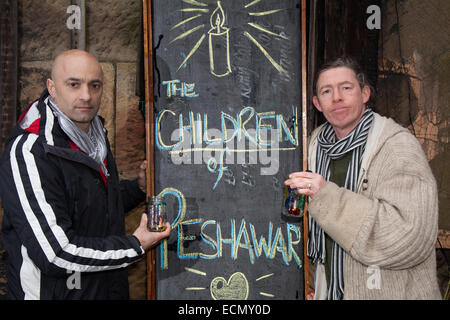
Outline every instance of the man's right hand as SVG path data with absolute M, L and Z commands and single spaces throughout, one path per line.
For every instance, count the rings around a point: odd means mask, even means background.
M 141 218 L 140 224 L 133 234 L 139 241 L 143 249 L 146 251 L 157 244 L 163 239 L 169 237 L 171 230 L 170 223 L 166 222 L 166 229 L 161 232 L 152 232 L 147 229 L 147 214 L 144 213 Z

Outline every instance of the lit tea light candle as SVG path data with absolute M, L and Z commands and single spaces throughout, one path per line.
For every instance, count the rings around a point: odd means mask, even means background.
M 217 7 L 211 15 L 210 20 L 211 28 L 208 32 L 209 36 L 210 69 L 212 74 L 218 77 L 222 77 L 231 73 L 229 46 L 229 28 L 223 26 L 225 21 L 225 15 L 220 1 L 217 1 Z

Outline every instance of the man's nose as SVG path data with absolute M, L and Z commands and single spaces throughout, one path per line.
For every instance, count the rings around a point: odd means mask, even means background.
M 339 89 L 335 89 L 334 91 L 333 89 L 333 101 L 338 102 L 336 101 L 340 101 L 342 100 L 342 96 L 340 91 Z
M 91 96 L 90 90 L 88 85 L 82 85 L 81 87 L 80 98 L 81 100 L 88 101 L 90 100 Z

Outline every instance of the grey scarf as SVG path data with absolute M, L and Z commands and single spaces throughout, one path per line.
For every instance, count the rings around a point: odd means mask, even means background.
M 320 174 L 328 181 L 330 174 L 330 159 L 337 159 L 342 158 L 347 152 L 352 152 L 351 160 L 347 172 L 345 183 L 345 188 L 355 192 L 357 191 L 357 183 L 361 160 L 364 152 L 369 130 L 374 116 L 372 109 L 367 109 L 358 124 L 348 135 L 340 140 L 336 141 L 336 136 L 332 126 L 328 123 L 324 126 L 318 136 L 318 144 L 316 162 L 316 172 Z M 331 258 L 331 271 L 328 295 L 328 299 L 333 300 L 339 300 L 343 299 L 344 289 L 344 272 L 345 252 L 334 240 Z M 314 219 L 309 216 L 310 231 L 311 235 L 308 242 L 308 255 L 312 258 L 314 263 L 318 261 L 324 265 L 325 259 L 329 259 L 325 253 L 325 237 L 324 232 Z
M 104 163 L 104 160 L 107 155 L 107 148 L 104 127 L 98 115 L 95 116 L 89 127 L 88 133 L 86 133 L 82 130 L 58 108 L 51 96 L 48 99 L 50 108 L 51 108 L 58 120 L 60 127 L 77 146 L 90 157 L 96 161 L 100 166 L 106 177 L 110 176 Z

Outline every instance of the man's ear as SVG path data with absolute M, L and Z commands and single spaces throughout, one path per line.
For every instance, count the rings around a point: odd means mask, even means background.
M 48 78 L 46 82 L 46 85 L 49 92 L 53 99 L 55 99 L 56 94 L 56 90 L 55 85 L 53 81 L 54 80 L 52 80 Z
M 365 105 L 368 101 L 370 97 L 371 90 L 370 87 L 366 86 L 365 85 L 362 89 L 363 104 L 364 103 Z
M 317 110 L 321 112 L 322 112 L 322 109 L 318 100 L 317 96 L 313 96 L 313 103 Z

